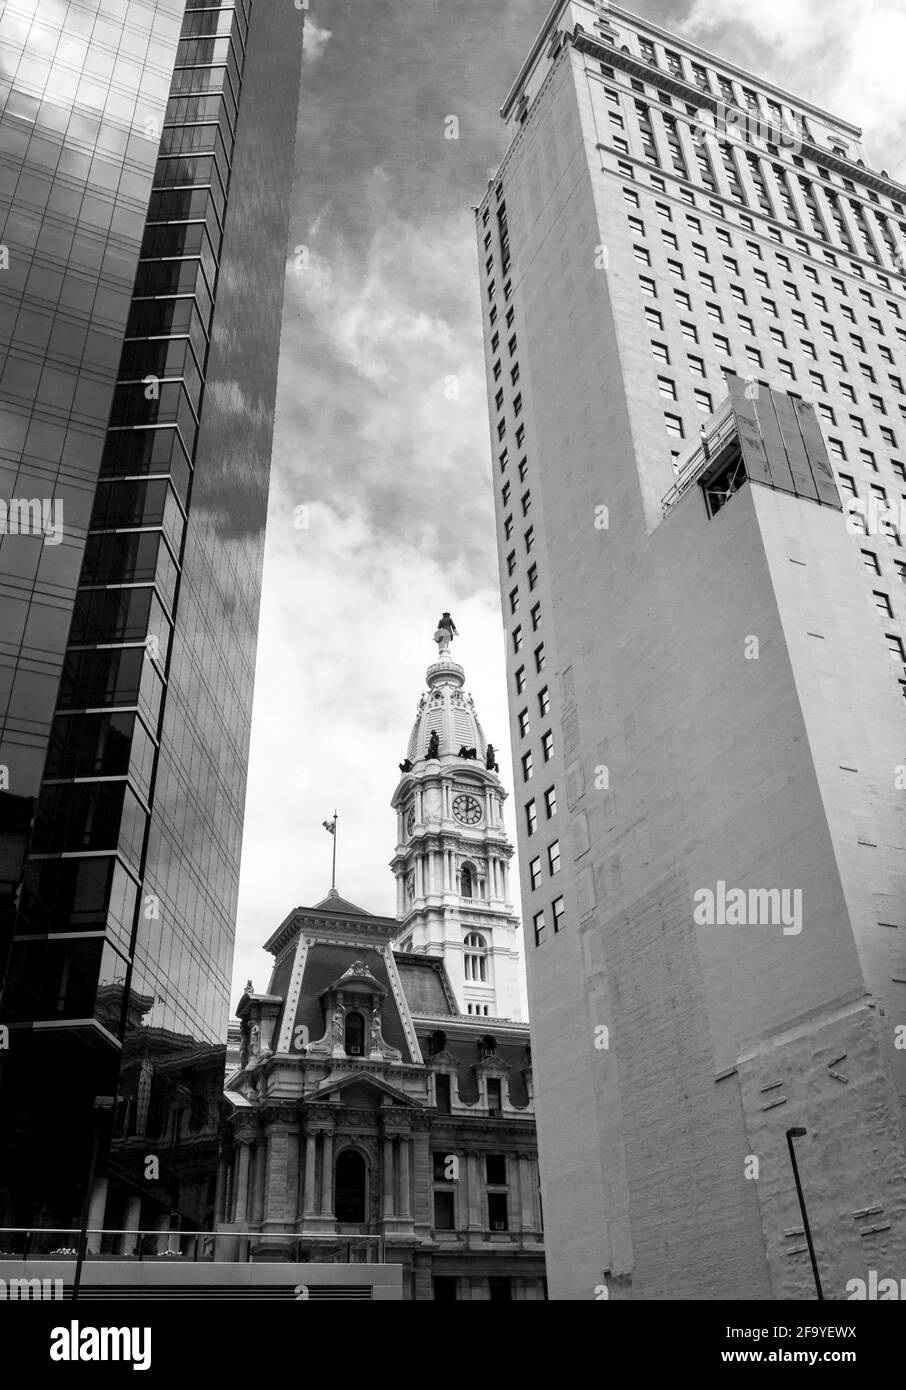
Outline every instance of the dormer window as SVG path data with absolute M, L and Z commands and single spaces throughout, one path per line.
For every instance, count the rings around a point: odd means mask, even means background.
M 363 1016 L 358 1010 L 352 1010 L 347 1013 L 345 1021 L 345 1030 L 344 1051 L 351 1056 L 362 1056 L 364 1052 L 365 1025 Z

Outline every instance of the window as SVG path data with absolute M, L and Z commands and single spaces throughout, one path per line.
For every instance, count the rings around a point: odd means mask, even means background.
M 873 591 L 873 597 L 875 605 L 878 611 L 885 619 L 889 619 L 893 618 L 893 610 L 889 599 L 886 594 L 880 591 Z
M 565 904 L 562 896 L 555 899 L 552 904 L 552 908 L 554 928 L 555 934 L 564 928 Z
M 678 417 L 670 414 L 665 414 L 665 425 L 668 433 L 671 437 L 680 438 L 685 438 L 682 420 Z
M 541 879 L 541 861 L 540 857 L 536 857 L 530 861 L 529 867 L 530 885 L 533 891 L 539 886 Z
M 675 384 L 669 379 L 664 377 L 659 376 L 657 379 L 659 392 L 661 396 L 667 399 L 675 401 L 677 397 Z
M 817 360 L 817 353 L 813 344 L 805 340 L 801 340 L 801 346 L 806 356 L 813 360 Z
M 544 761 L 550 761 L 553 755 L 553 731 L 547 730 L 542 737 L 542 748 Z
M 678 261 L 668 258 L 667 263 L 668 271 L 680 279 L 685 279 L 685 274 L 683 265 Z
M 784 359 L 779 359 L 778 364 L 781 375 L 791 380 L 795 380 L 795 374 L 792 362 Z
M 651 297 L 657 297 L 655 281 L 649 277 L 641 276 L 639 278 L 641 293 L 646 296 Z
M 351 1056 L 362 1056 L 364 1047 L 364 1016 L 356 1010 L 349 1010 L 345 1018 L 345 1030 L 344 1051 Z
M 508 1231 L 508 1198 L 506 1192 L 494 1192 L 488 1191 L 488 1214 L 489 1230 L 494 1231 Z M 494 1299 L 502 1300 L 501 1285 L 509 1289 L 510 1283 L 509 1278 L 498 1276 L 489 1276 L 489 1292 Z
M 438 1072 L 435 1076 L 435 1101 L 438 1112 L 444 1114 L 449 1114 L 451 1110 L 451 1087 L 449 1074 Z
M 635 258 L 641 265 L 650 266 L 651 262 L 650 253 L 644 248 L 636 245 L 633 248 Z
M 669 351 L 666 345 L 658 342 L 653 341 L 651 345 L 652 353 L 654 359 L 669 365 L 670 362 Z
M 529 512 L 531 505 L 531 498 L 530 491 L 526 491 L 520 499 L 523 517 Z
M 544 910 L 543 909 L 533 915 L 533 923 L 535 946 L 539 946 L 542 942 L 544 938 L 545 928 L 546 927 Z
M 546 685 L 538 694 L 538 700 L 540 713 L 542 717 L 548 715 L 550 711 L 550 705 L 549 690 Z
M 906 653 L 901 640 L 897 635 L 888 633 L 885 636 L 887 641 L 889 653 L 894 661 L 900 664 L 906 664 Z
M 472 982 L 487 983 L 487 942 L 485 937 L 477 932 L 471 932 L 466 935 L 464 942 L 465 951 L 464 957 L 465 980 Z M 464 891 L 462 896 L 475 896 Z M 465 878 L 463 873 L 463 890 L 466 886 Z M 468 887 L 472 886 L 470 877 Z
M 518 725 L 521 738 L 527 736 L 530 731 L 530 722 L 528 714 L 528 710 L 525 708 L 518 713 Z
M 759 350 L 750 346 L 746 346 L 745 352 L 748 359 L 753 365 L 759 368 L 763 366 L 762 356 Z
M 697 328 L 692 323 L 681 321 L 680 325 L 683 336 L 696 344 L 699 341 Z
M 533 774 L 533 758 L 530 750 L 523 755 L 521 760 L 523 780 L 526 782 L 532 778 Z
M 530 553 L 533 547 L 534 541 L 534 530 L 533 526 L 529 526 L 524 533 L 524 542 L 526 553 Z
M 530 613 L 532 627 L 535 631 L 539 628 L 542 617 L 541 605 L 539 601 L 531 608 Z
M 778 317 L 778 312 L 776 303 L 770 299 L 766 298 L 762 298 L 762 304 L 766 312 L 772 317 Z
M 730 348 L 729 339 L 723 335 L 714 333 L 713 337 L 717 350 L 727 355 L 730 353 Z
M 499 1078 L 487 1078 L 486 1084 L 487 1088 L 488 1109 L 489 1115 L 500 1114 L 502 1111 L 502 1102 L 501 1083 Z
M 552 786 L 545 791 L 544 796 L 545 809 L 548 820 L 556 814 L 557 807 L 556 794 L 555 788 Z
M 532 590 L 537 586 L 538 578 L 538 570 L 537 563 L 533 562 L 529 568 L 527 574 L 529 589 Z
M 709 318 L 718 323 L 723 323 L 723 314 L 719 305 L 708 302 L 706 305 L 706 311 Z
M 455 1223 L 454 1192 L 434 1190 L 433 1195 L 434 1217 L 434 1228 L 438 1230 L 455 1230 Z M 444 1078 L 449 1086 L 449 1076 Z
M 515 680 L 516 690 L 518 694 L 523 693 L 526 687 L 526 675 L 524 666 L 518 669 L 515 674 Z
M 740 286 L 736 285 L 731 285 L 731 295 L 734 300 L 740 303 L 744 304 L 748 303 L 744 289 Z
M 521 649 L 523 644 L 523 634 L 521 624 L 514 629 L 512 634 L 513 650 L 518 653 Z
M 748 316 L 740 314 L 738 317 L 740 325 L 747 334 L 754 336 L 755 330 L 753 320 Z
M 515 613 L 519 605 L 519 594 L 518 587 L 517 587 L 510 591 L 509 598 L 511 613 Z
M 691 354 L 688 358 L 689 369 L 691 374 L 701 377 L 705 377 L 705 367 L 703 359 Z
M 525 806 L 525 810 L 527 833 L 530 836 L 534 834 L 537 827 L 537 812 L 535 799 L 531 799 Z
M 879 561 L 876 555 L 872 551 L 862 550 L 861 553 L 865 568 L 871 573 L 877 575 L 881 575 L 881 569 Z
M 658 310 L 646 306 L 644 312 L 647 321 L 649 325 L 659 331 L 663 331 L 663 325 L 662 316 Z
M 560 852 L 559 841 L 554 841 L 548 848 L 548 855 L 549 871 L 552 876 L 560 871 Z
M 507 572 L 509 576 L 512 576 L 515 571 L 516 563 L 516 551 L 511 551 L 506 558 Z
M 678 289 L 674 289 L 674 297 L 678 306 L 688 311 L 691 309 L 691 299 L 687 293 Z
M 707 391 L 696 389 L 694 393 L 695 398 L 698 409 L 709 414 L 713 411 L 712 399 L 711 395 Z
M 535 666 L 537 672 L 543 670 L 546 663 L 544 644 L 542 643 L 536 647 L 534 652 Z

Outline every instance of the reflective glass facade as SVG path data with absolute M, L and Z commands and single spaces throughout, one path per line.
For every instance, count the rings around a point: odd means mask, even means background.
M 13 922 L 1 1010 L 14 1038 L 3 1086 L 23 1139 L 3 1175 L 9 1225 L 36 1220 L 25 1153 L 42 1129 L 30 1099 L 36 1067 L 73 1062 L 69 1094 L 76 1137 L 88 1140 L 94 1095 L 115 1096 L 105 1225 L 158 1225 L 174 1212 L 183 1225 L 210 1222 L 231 963 L 301 49 L 301 15 L 293 6 L 190 3 L 169 55 L 167 103 L 142 139 L 154 152 L 107 405 L 74 602 L 64 616 L 68 635 L 49 733 L 40 751 L 43 770 Z M 88 1169 L 79 1161 L 68 1191 L 56 1181 L 49 1221 L 72 1221 Z M 163 1164 L 159 1180 L 145 1181 L 143 1156 L 152 1137 Z M 104 1216 L 104 1191 L 97 1191 L 93 1223 Z

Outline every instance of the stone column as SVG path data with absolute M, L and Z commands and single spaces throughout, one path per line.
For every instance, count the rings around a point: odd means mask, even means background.
M 385 1135 L 383 1141 L 383 1163 L 382 1168 L 383 1190 L 383 1200 L 382 1219 L 387 1220 L 394 1216 L 394 1196 L 393 1141 L 390 1136 Z
M 263 1186 L 264 1197 L 263 1212 L 263 1222 L 285 1222 L 289 1195 L 288 1179 L 289 1133 L 285 1122 L 279 1120 L 268 1126 L 266 1138 L 266 1171 Z
M 226 1219 L 226 1200 L 230 1157 L 227 1151 L 223 1150 L 220 1154 L 218 1163 L 214 1210 L 215 1225 Z
M 486 1223 L 482 1218 L 481 1209 L 482 1194 L 479 1161 L 479 1154 L 470 1150 L 466 1155 L 467 1163 L 468 1191 L 468 1230 L 484 1230 Z
M 534 1232 L 537 1228 L 535 1209 L 535 1188 L 536 1184 L 535 1165 L 532 1156 L 527 1154 L 520 1154 L 518 1158 L 520 1203 L 521 1207 L 521 1226 L 527 1232 Z
M 307 1217 L 314 1217 L 317 1213 L 315 1202 L 315 1184 L 318 1137 L 317 1132 L 307 1131 L 306 1136 L 306 1141 L 304 1171 L 304 1182 L 303 1215 Z
M 413 1154 L 414 1219 L 416 1223 L 425 1224 L 433 1223 L 433 1212 L 431 1211 L 433 1186 L 431 1176 L 431 1164 L 428 1129 L 420 1127 L 415 1129 L 412 1136 Z
M 251 1149 L 255 1135 L 251 1132 L 241 1132 L 235 1136 L 238 1147 L 238 1164 L 235 1188 L 235 1207 L 233 1221 L 240 1230 L 247 1226 L 248 1214 L 248 1195 Z
M 322 1137 L 321 1207 L 321 1218 L 333 1219 L 333 1133 L 325 1132 Z
M 508 1201 L 509 1225 L 511 1232 L 518 1233 L 523 1229 L 522 1211 L 520 1191 L 520 1166 L 518 1156 L 507 1155 L 505 1159 L 508 1193 Z
M 131 1255 L 136 1253 L 141 1238 L 138 1232 L 140 1231 L 142 1198 L 138 1196 L 132 1196 L 128 1199 L 124 1223 L 125 1230 L 121 1238 L 120 1247 L 120 1253 L 124 1255 Z
M 89 1205 L 88 1218 L 88 1233 L 86 1250 L 90 1253 L 95 1254 L 100 1253 L 107 1198 L 107 1179 L 99 1176 L 95 1181 Z
M 255 1145 L 252 1163 L 253 1180 L 250 1207 L 250 1220 L 252 1224 L 259 1225 L 263 1221 L 265 1206 L 265 1187 L 267 1160 L 268 1137 L 261 1137 Z
M 298 1210 L 300 1155 L 300 1131 L 298 1125 L 286 1126 L 286 1159 L 284 1219 L 288 1222 L 295 1222 L 300 1214 Z
M 399 1215 L 402 1220 L 411 1220 L 410 1173 L 410 1135 L 404 1134 L 399 1137 L 399 1163 L 400 1167 L 399 1182 Z

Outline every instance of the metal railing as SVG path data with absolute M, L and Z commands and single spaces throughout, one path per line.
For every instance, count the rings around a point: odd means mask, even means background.
M 248 1262 L 265 1257 L 269 1248 L 279 1251 L 293 1263 L 384 1263 L 384 1237 L 380 1235 L 335 1233 L 300 1234 L 243 1230 L 199 1231 L 88 1228 L 86 1260 L 201 1262 Z M 48 1259 L 77 1259 L 80 1228 L 0 1228 L 0 1262 Z
M 702 428 L 700 437 L 696 444 L 689 447 L 679 458 L 674 484 L 661 501 L 664 513 L 679 500 L 702 473 L 719 451 L 724 442 L 737 432 L 735 412 L 728 396 Z

